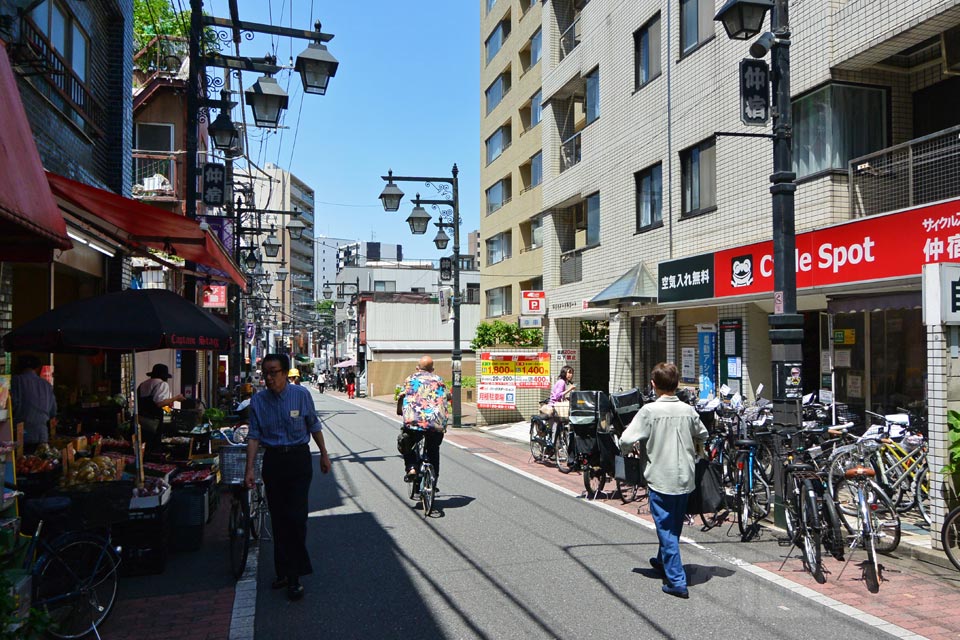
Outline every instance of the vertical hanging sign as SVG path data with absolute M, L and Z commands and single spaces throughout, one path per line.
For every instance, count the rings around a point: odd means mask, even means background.
M 716 354 L 716 326 L 712 324 L 697 325 L 700 362 L 699 391 L 699 398 L 705 398 L 716 394 L 717 361 Z

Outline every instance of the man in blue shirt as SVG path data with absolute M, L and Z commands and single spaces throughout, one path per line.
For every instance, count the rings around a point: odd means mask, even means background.
M 313 473 L 309 439 L 313 438 L 320 450 L 320 471 L 326 475 L 332 467 L 325 445 L 320 422 L 309 389 L 288 383 L 289 359 L 285 354 L 269 354 L 262 360 L 262 370 L 267 388 L 254 395 L 249 406 L 249 429 L 246 468 L 246 486 L 253 488 L 255 481 L 254 462 L 259 448 L 264 448 L 262 476 L 272 523 L 276 577 L 272 586 L 276 589 L 286 587 L 289 600 L 297 600 L 303 597 L 304 589 L 298 579 L 313 572 L 306 544 L 308 495 Z

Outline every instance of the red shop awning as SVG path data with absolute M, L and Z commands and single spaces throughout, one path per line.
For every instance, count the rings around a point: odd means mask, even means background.
M 50 191 L 44 170 L 22 102 L 16 80 L 5 47 L 0 39 L 0 111 L 4 116 L 0 134 L 0 261 L 25 262 L 50 262 L 54 249 L 71 249 L 72 244 L 66 235 L 65 221 Z
M 219 272 L 224 280 L 246 287 L 246 279 L 217 238 L 200 227 L 199 223 L 184 216 L 54 174 L 47 173 L 49 188 L 65 208 L 98 231 L 114 238 L 123 245 L 143 251 L 149 248 L 175 254 L 183 259 L 200 264 Z

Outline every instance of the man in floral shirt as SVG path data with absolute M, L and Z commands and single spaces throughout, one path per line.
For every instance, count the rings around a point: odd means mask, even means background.
M 397 411 L 403 418 L 403 428 L 397 445 L 404 458 L 406 473 L 405 482 L 413 482 L 417 476 L 418 459 L 414 447 L 424 437 L 427 456 L 434 468 L 435 474 L 439 477 L 439 449 L 442 442 L 451 408 L 450 394 L 442 378 L 434 372 L 434 364 L 431 357 L 424 355 L 419 361 L 417 371 L 406 379 L 401 392 Z

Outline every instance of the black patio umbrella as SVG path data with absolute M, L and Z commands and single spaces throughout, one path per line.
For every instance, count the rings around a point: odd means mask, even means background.
M 2 344 L 7 351 L 82 352 L 102 350 L 123 351 L 150 351 L 158 349 L 208 350 L 219 351 L 228 350 L 232 343 L 232 327 L 172 291 L 160 289 L 132 289 L 83 299 L 62 305 L 39 316 L 5 335 Z

